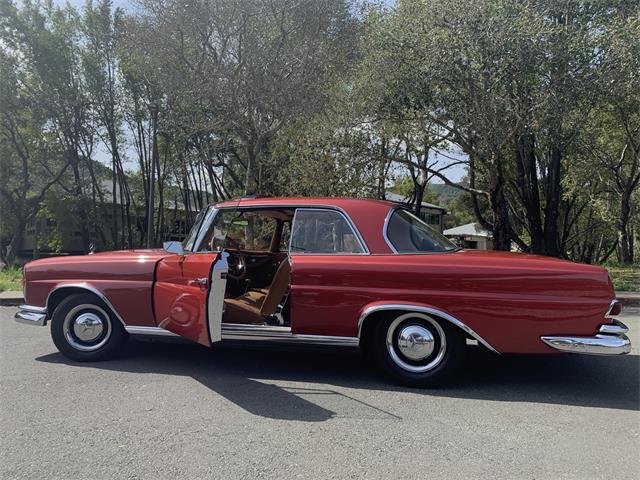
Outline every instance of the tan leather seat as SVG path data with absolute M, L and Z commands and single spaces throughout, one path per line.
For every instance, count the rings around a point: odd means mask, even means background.
M 250 290 L 239 297 L 232 299 L 225 299 L 225 309 L 223 318 L 223 322 L 228 323 L 251 324 L 263 324 L 265 321 L 265 317 L 276 313 L 279 304 L 286 293 L 290 283 L 290 265 L 287 258 L 279 266 L 271 284 L 268 289 L 260 289 Z

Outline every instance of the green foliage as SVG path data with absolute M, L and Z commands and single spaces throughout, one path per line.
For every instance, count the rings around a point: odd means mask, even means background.
M 22 270 L 15 268 L 9 268 L 7 269 L 0 269 L 0 292 L 5 291 L 21 291 L 21 286 L 20 284 L 22 276 Z
M 111 0 L 89 0 L 82 9 L 45 2 L 0 0 L 0 257 L 10 264 L 24 248 L 26 226 L 35 221 L 49 225 L 36 246 L 47 251 L 86 250 L 91 242 L 108 249 L 145 244 L 149 219 L 155 230 L 149 241 L 155 245 L 189 222 L 205 204 L 250 193 L 274 195 L 313 195 L 383 197 L 389 188 L 411 199 L 441 204 L 450 211 L 447 227 L 474 221 L 493 231 L 499 249 L 515 244 L 523 250 L 597 263 L 614 256 L 629 264 L 640 247 L 640 147 L 640 12 L 636 1 L 589 2 L 449 0 L 399 0 L 392 6 L 366 1 L 359 10 L 348 0 L 296 1 L 215 0 L 210 2 L 141 0 L 134 15 L 113 7 Z M 465 169 L 465 180 L 450 177 L 454 167 Z M 149 202 L 156 206 L 147 219 Z

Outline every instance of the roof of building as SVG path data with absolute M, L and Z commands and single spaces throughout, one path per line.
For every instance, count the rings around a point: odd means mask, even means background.
M 443 234 L 446 236 L 475 236 L 491 238 L 493 234 L 487 230 L 483 228 L 477 223 L 470 223 L 456 227 L 450 229 L 444 230 Z
M 391 192 L 386 192 L 385 195 L 386 200 L 396 203 L 407 204 L 409 203 L 409 198 L 405 196 Z M 426 202 L 422 202 L 422 207 L 427 208 L 442 210 L 443 212 L 446 211 L 446 208 L 430 203 Z

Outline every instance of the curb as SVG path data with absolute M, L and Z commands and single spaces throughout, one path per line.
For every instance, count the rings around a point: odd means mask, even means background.
M 4 291 L 0 293 L 0 306 L 17 306 L 23 304 L 24 300 L 22 292 L 14 291 Z
M 640 307 L 640 292 L 617 292 L 616 295 L 617 300 L 621 303 L 623 307 Z

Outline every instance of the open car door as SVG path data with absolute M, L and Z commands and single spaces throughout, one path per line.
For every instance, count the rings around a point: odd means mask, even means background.
M 221 327 L 228 268 L 228 252 L 222 252 L 190 253 L 166 257 L 158 264 L 154 289 L 154 309 L 158 327 L 163 328 L 195 342 L 208 346 L 221 340 Z

